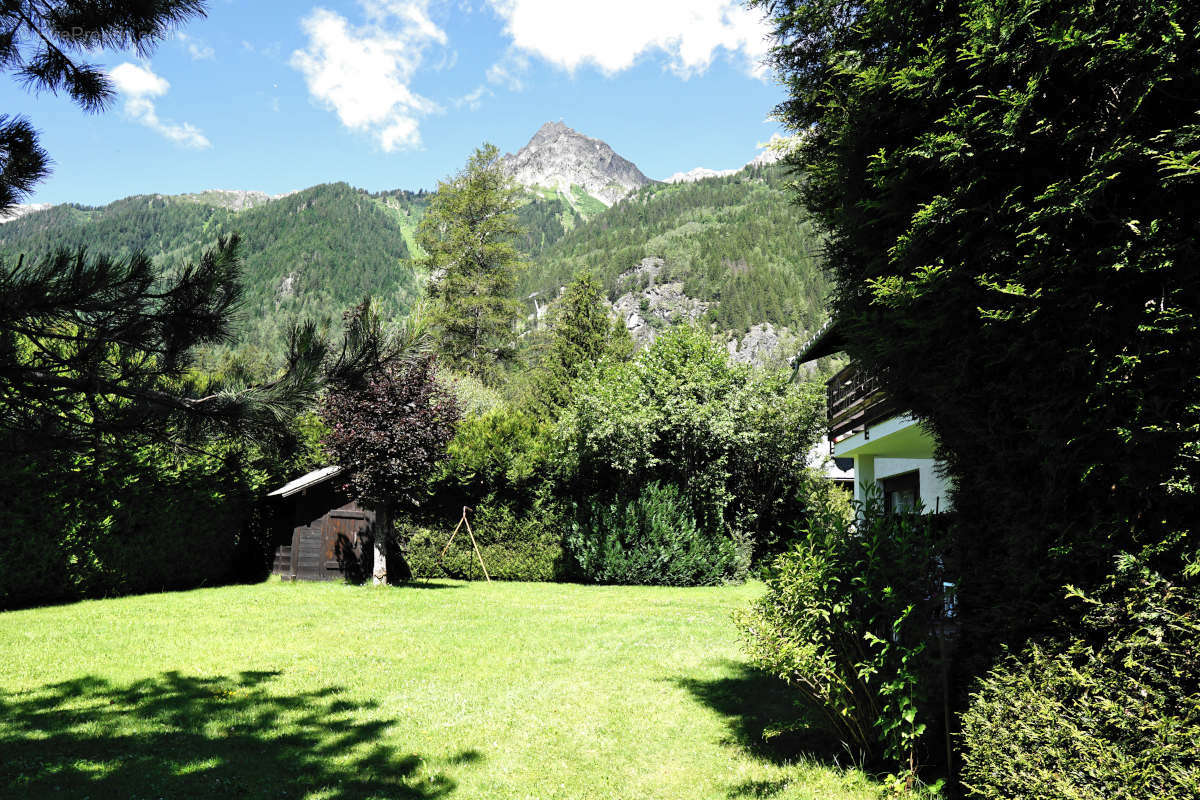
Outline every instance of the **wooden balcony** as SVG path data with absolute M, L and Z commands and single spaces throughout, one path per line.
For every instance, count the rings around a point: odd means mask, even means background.
M 872 425 L 897 415 L 901 410 L 887 398 L 874 378 L 859 371 L 855 365 L 850 364 L 827 382 L 827 410 L 829 433 L 831 444 L 868 429 Z

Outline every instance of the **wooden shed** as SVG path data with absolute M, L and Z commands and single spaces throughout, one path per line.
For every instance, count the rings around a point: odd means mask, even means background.
M 366 509 L 346 494 L 334 478 L 342 472 L 341 467 L 329 466 L 309 473 L 268 494 L 289 505 L 281 517 L 292 520 L 290 532 L 285 529 L 276 534 L 274 562 L 272 572 L 287 580 L 345 580 L 360 583 L 371 576 L 374 537 L 384 521 L 376 511 Z

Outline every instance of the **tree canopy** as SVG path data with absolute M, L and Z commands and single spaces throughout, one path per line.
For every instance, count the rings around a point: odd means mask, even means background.
M 570 400 L 572 389 L 581 378 L 586 378 L 606 358 L 617 359 L 633 355 L 633 340 L 622 323 L 613 318 L 605 304 L 601 286 L 590 273 L 580 273 L 564 288 L 562 296 L 551 305 L 549 311 L 549 332 L 532 386 L 533 403 L 541 412 L 552 415 Z
M 439 351 L 450 365 L 485 376 L 513 354 L 514 324 L 523 308 L 513 295 L 518 270 L 524 268 L 513 241 L 522 232 L 516 215 L 518 187 L 502 170 L 498 148 L 487 143 L 476 150 L 460 173 L 440 183 L 418 228 L 418 239 L 426 254 L 420 261 L 430 275 L 429 293 L 434 302 L 432 323 Z

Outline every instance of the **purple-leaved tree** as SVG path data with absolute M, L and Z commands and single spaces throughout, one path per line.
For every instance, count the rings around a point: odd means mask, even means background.
M 384 528 L 374 536 L 374 584 L 387 582 L 386 542 L 392 529 L 394 517 L 399 510 L 419 504 L 424 486 L 445 454 L 462 412 L 453 393 L 438 380 L 435 357 L 427 355 L 394 363 L 374 373 L 363 385 L 325 394 L 319 411 L 329 431 L 321 441 L 331 459 L 344 468 L 348 489 L 363 505 L 383 512 Z

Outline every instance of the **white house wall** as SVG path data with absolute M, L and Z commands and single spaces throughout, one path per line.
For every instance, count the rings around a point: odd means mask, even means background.
M 906 415 L 900 415 L 871 426 L 870 431 L 861 432 L 840 441 L 834 447 L 835 455 L 854 457 L 855 499 L 863 502 L 870 487 L 885 479 L 914 471 L 919 473 L 920 499 L 926 513 L 950 510 L 950 483 L 938 475 L 937 462 L 933 457 L 934 442 L 922 425 Z
M 919 472 L 920 499 L 925 511 L 930 512 L 949 510 L 949 482 L 937 475 L 936 462 L 933 458 L 921 459 L 909 459 L 877 457 L 874 464 L 875 480 L 881 481 L 887 478 L 915 471 Z

